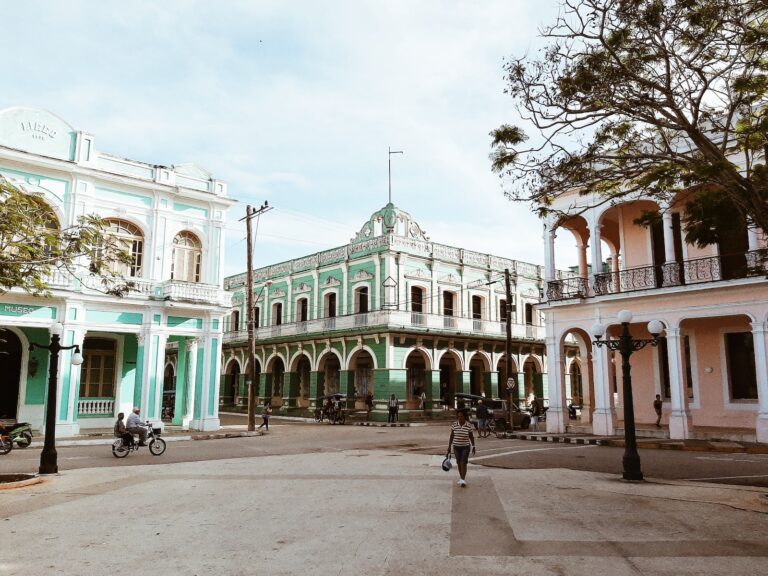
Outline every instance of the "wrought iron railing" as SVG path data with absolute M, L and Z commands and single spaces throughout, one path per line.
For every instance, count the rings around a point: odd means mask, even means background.
M 589 295 L 588 290 L 589 285 L 587 279 L 579 277 L 572 277 L 548 282 L 547 293 L 548 300 L 560 300 L 574 298 L 585 298 Z
M 746 278 L 768 274 L 768 250 L 757 250 L 752 252 L 713 256 L 655 265 L 628 268 L 623 270 L 595 275 L 591 295 L 598 296 L 610 294 L 680 286 Z M 578 277 L 548 282 L 547 299 L 553 301 L 589 297 L 587 281 Z

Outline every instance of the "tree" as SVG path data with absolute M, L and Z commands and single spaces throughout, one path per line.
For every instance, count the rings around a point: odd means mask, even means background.
M 686 190 L 686 239 L 704 245 L 718 241 L 716 226 L 742 227 L 749 222 L 768 232 L 768 172 L 764 163 L 768 152 L 768 9 L 765 0 L 563 0 L 563 14 L 541 33 L 548 43 L 537 57 L 513 59 L 505 64 L 508 89 L 522 118 L 533 125 L 537 138 L 530 138 L 520 127 L 505 124 L 492 132 L 492 168 L 509 183 L 506 193 L 509 199 L 532 202 L 541 215 L 549 213 L 554 199 L 577 190 L 583 195 L 594 194 L 602 203 L 641 193 L 662 203 Z
M 50 280 L 54 271 L 58 270 L 87 282 L 90 287 L 111 295 L 122 296 L 135 286 L 125 280 L 110 268 L 116 263 L 130 263 L 131 257 L 120 242 L 108 233 L 108 223 L 95 215 L 81 216 L 73 226 L 60 228 L 54 213 L 39 195 L 24 192 L 0 177 L 0 294 L 16 287 L 37 296 L 50 296 Z M 89 282 L 88 278 L 95 278 L 95 282 Z

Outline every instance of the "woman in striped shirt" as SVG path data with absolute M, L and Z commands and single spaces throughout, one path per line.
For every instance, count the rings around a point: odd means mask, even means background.
M 474 456 L 475 451 L 475 445 L 472 425 L 468 422 L 466 412 L 463 408 L 457 411 L 457 421 L 451 425 L 448 453 L 453 449 L 457 464 L 460 476 L 457 484 L 462 487 L 466 487 L 467 484 L 465 480 L 470 449 L 470 446 Z

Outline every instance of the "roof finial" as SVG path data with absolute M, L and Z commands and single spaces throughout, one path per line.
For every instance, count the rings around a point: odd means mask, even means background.
M 392 203 L 391 188 L 391 154 L 403 154 L 403 151 L 392 151 L 390 147 L 388 147 L 388 172 L 389 178 L 388 177 L 389 186 L 388 188 L 389 194 L 388 196 L 390 205 Z

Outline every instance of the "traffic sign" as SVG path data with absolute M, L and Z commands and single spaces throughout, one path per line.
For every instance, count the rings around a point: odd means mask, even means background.
M 508 378 L 506 384 L 507 390 L 509 391 L 513 390 L 516 386 L 516 382 L 514 378 Z

